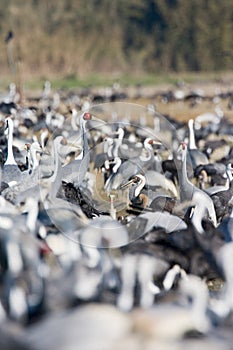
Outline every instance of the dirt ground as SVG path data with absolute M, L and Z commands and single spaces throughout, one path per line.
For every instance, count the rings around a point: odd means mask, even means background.
M 173 118 L 180 121 L 187 121 L 191 118 L 195 119 L 199 115 L 207 112 L 216 113 L 216 107 L 221 109 L 223 112 L 225 117 L 233 121 L 233 80 L 226 81 L 213 82 L 186 84 L 181 86 L 167 85 L 144 87 L 136 90 L 135 87 L 129 88 L 129 95 L 131 100 L 136 103 L 143 105 L 154 104 L 156 110 L 163 114 L 168 114 Z M 169 91 L 178 97 L 172 101 L 167 102 L 160 96 L 169 92 Z M 200 98 L 193 99 L 189 96 L 193 94 L 200 95 Z M 182 95 L 188 97 L 190 98 L 182 98 Z M 231 101 L 231 107 L 229 106 Z

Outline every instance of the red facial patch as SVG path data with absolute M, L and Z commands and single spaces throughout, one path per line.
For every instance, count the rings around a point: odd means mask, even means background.
M 45 241 L 41 241 L 40 244 L 40 253 L 43 255 L 45 255 L 52 252 L 52 250 Z
M 185 150 L 186 148 L 186 143 L 185 142 L 181 142 L 182 149 Z
M 85 112 L 87 113 L 84 113 L 83 118 L 85 120 L 91 120 L 92 118 L 91 114 L 89 112 Z

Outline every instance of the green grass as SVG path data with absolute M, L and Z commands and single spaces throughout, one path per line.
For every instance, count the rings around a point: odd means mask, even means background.
M 199 73 L 187 72 L 188 73 L 183 73 L 153 74 L 123 74 L 119 75 L 113 74 L 94 74 L 87 76 L 83 78 L 79 78 L 74 75 L 69 76 L 62 78 L 52 78 L 51 82 L 54 89 L 59 89 L 63 88 L 65 89 L 82 88 L 93 87 L 110 86 L 115 82 L 119 82 L 122 86 L 139 85 L 153 85 L 170 84 L 174 84 L 180 81 L 183 81 L 187 83 L 203 82 L 208 81 L 218 80 L 222 79 L 229 74 L 225 72 L 203 72 Z M 41 80 L 37 81 L 35 80 L 31 82 L 27 82 L 26 85 L 33 87 L 34 86 L 38 86 L 38 81 L 40 85 L 47 79 Z M 233 80 L 233 75 L 231 72 L 231 77 Z
M 70 89 L 89 88 L 111 86 L 114 82 L 118 82 L 122 87 L 141 85 L 141 86 L 162 85 L 166 84 L 173 85 L 180 81 L 184 81 L 186 83 L 202 83 L 208 81 L 214 81 L 226 78 L 233 80 L 233 72 L 188 72 L 184 73 L 152 74 L 112 74 L 92 74 L 88 76 L 80 78 L 74 75 L 63 77 L 43 77 L 31 79 L 22 79 L 22 86 L 25 91 L 41 91 L 46 80 L 50 80 L 54 90 L 63 89 Z M 12 79 L 7 77 L 0 80 L 0 90 L 5 90 Z

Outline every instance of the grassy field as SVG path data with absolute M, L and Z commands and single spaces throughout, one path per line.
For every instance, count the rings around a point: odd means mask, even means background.
M 120 83 L 123 87 L 133 85 L 150 85 L 175 84 L 180 81 L 183 81 L 187 83 L 202 83 L 207 81 L 222 80 L 229 80 L 233 81 L 233 72 L 216 72 L 214 73 L 182 73 L 184 74 L 171 73 L 159 75 L 137 74 L 139 75 L 109 75 L 97 74 L 79 78 L 75 76 L 69 76 L 62 78 L 57 77 L 57 78 L 52 77 L 51 79 L 52 85 L 55 89 L 66 88 L 70 89 L 75 88 L 98 87 L 103 86 L 107 86 L 111 85 L 116 82 Z M 38 88 L 45 79 L 42 79 L 30 81 L 30 80 L 25 81 L 25 87 L 33 88 Z
M 97 92 L 100 87 L 112 86 L 116 82 L 120 84 L 120 88 L 127 93 L 128 97 L 127 102 L 133 102 L 145 106 L 151 103 L 155 104 L 159 112 L 166 115 L 167 114 L 176 119 L 182 121 L 186 121 L 190 118 L 194 118 L 198 115 L 205 112 L 210 112 L 214 113 L 216 105 L 211 100 L 206 100 L 199 103 L 192 107 L 189 102 L 181 101 L 174 101 L 168 104 L 164 103 L 159 99 L 153 98 L 157 92 L 166 91 L 182 88 L 187 91 L 196 90 L 202 90 L 205 95 L 212 97 L 219 92 L 228 92 L 233 90 L 233 71 L 230 72 L 216 72 L 208 73 L 204 72 L 200 73 L 187 72 L 181 74 L 173 73 L 157 75 L 140 74 L 132 75 L 114 75 L 94 74 L 80 78 L 74 75 L 63 77 L 56 76 L 46 77 L 42 77 L 34 79 L 24 79 L 23 73 L 20 75 L 10 76 L 0 79 L 0 90 L 5 91 L 11 81 L 20 82 L 23 94 L 23 99 L 26 100 L 29 96 L 33 97 L 41 94 L 45 81 L 50 80 L 53 92 L 63 90 L 63 92 L 72 91 L 79 93 L 81 89 L 90 88 L 92 92 Z M 228 107 L 228 99 L 219 101 L 218 105 L 223 111 L 225 116 L 233 121 L 233 112 Z
M 233 83 L 233 72 L 189 72 L 180 73 L 156 74 L 158 75 L 150 74 L 137 74 L 133 75 L 121 74 L 92 74 L 84 77 L 80 77 L 73 75 L 63 77 L 55 76 L 50 76 L 30 79 L 29 77 L 25 78 L 23 72 L 19 75 L 9 75 L 0 79 L 0 89 L 5 90 L 11 81 L 20 82 L 25 91 L 30 90 L 36 91 L 41 90 L 45 81 L 50 79 L 52 86 L 52 88 L 56 90 L 62 89 L 91 88 L 107 86 L 110 86 L 117 82 L 123 87 L 134 86 L 148 86 L 173 85 L 182 81 L 188 84 L 201 84 L 209 82 L 220 82 Z

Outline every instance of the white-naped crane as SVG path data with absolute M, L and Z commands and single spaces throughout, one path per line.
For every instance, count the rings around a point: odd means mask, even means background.
M 201 151 L 197 148 L 195 139 L 194 124 L 194 120 L 192 119 L 190 119 L 188 123 L 189 133 L 189 153 L 191 160 L 193 168 L 195 169 L 197 166 L 207 164 L 209 163 L 208 157 Z
M 136 174 L 146 170 L 153 162 L 154 155 L 152 145 L 156 142 L 150 138 L 146 138 L 144 142 L 144 149 L 147 155 L 141 154 L 141 156 L 129 159 L 121 164 L 116 173 L 114 173 L 110 176 L 106 182 L 104 187 L 107 194 L 110 194 L 111 191 L 119 189 L 119 187 L 131 177 Z
M 211 198 L 205 192 L 198 188 L 189 180 L 187 176 L 186 163 L 187 154 L 188 150 L 187 149 L 187 145 L 183 142 L 181 142 L 181 144 L 178 149 L 177 154 L 181 157 L 179 161 L 176 159 L 179 183 L 180 197 L 181 202 L 188 201 L 192 201 L 193 197 L 195 193 L 199 193 L 200 195 L 204 200 L 206 207 L 207 214 L 212 221 L 215 226 L 217 225 L 217 221 L 216 214 L 213 202 Z

